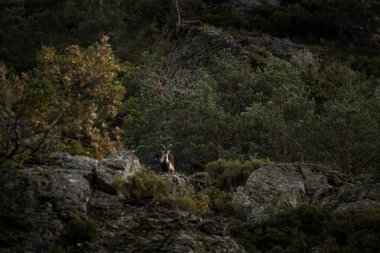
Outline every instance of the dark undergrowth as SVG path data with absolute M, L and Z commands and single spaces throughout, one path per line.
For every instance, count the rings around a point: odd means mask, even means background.
M 260 224 L 252 222 L 243 222 L 232 227 L 231 232 L 234 238 L 250 252 L 310 252 L 314 251 L 329 252 L 380 252 L 380 215 L 380 211 L 365 211 L 357 213 L 353 213 L 335 214 L 323 208 L 309 205 L 304 205 L 294 209 L 290 209 L 279 214 L 273 216 L 268 220 Z

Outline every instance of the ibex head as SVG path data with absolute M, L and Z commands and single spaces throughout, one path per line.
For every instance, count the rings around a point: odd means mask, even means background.
M 170 147 L 173 145 L 171 144 L 166 147 L 165 145 L 161 144 L 162 149 L 161 150 L 162 155 L 166 155 L 167 156 L 170 152 L 170 150 L 171 152 Z

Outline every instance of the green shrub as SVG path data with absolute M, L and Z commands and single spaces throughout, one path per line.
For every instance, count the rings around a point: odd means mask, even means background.
M 203 192 L 208 196 L 208 205 L 210 209 L 211 210 L 217 213 L 227 214 L 231 214 L 233 213 L 232 198 L 232 193 L 228 192 L 222 191 L 214 187 L 212 187 L 207 189 Z
M 200 190 L 204 189 L 208 187 L 212 184 L 212 181 L 210 175 L 207 173 L 209 172 L 197 172 L 193 174 L 190 177 L 193 185 L 195 185 L 196 189 L 196 190 Z
M 127 196 L 127 200 L 133 204 L 142 205 L 152 201 L 164 202 L 168 200 L 172 189 L 172 184 L 168 180 L 159 177 L 150 171 L 144 170 L 144 171 L 136 173 L 130 177 L 128 179 L 124 187 L 124 192 Z
M 191 175 L 191 177 L 192 179 L 197 180 L 208 181 L 209 179 L 209 174 L 206 172 L 197 172 Z
M 371 75 L 379 77 L 380 75 L 380 57 L 378 56 L 373 57 L 369 57 L 365 55 L 358 55 L 360 56 L 355 56 L 351 61 L 351 66 L 354 70 L 358 70 L 359 71 L 364 72 L 369 76 Z
M 204 216 L 210 213 L 210 209 L 208 204 L 209 202 L 208 196 L 204 193 L 203 192 L 199 192 L 199 193 L 191 195 L 184 195 L 177 198 L 176 200 L 178 207 L 182 210 L 188 211 L 196 215 Z
M 77 243 L 87 241 L 91 241 L 95 238 L 97 230 L 96 231 L 96 226 L 93 220 L 89 218 L 86 220 L 83 219 L 78 217 L 72 217 L 69 221 L 65 228 L 64 232 L 62 236 L 64 246 L 65 245 L 73 245 Z
M 125 186 L 127 182 L 127 180 L 122 176 L 116 176 L 113 180 L 112 184 L 117 190 L 118 191 L 124 193 L 125 193 Z
M 251 61 L 251 64 L 256 67 L 261 67 L 265 66 L 268 62 L 268 58 L 272 56 L 272 54 L 268 51 L 262 48 L 253 45 L 249 45 L 251 46 L 245 47 L 246 52 L 247 51 Z
M 238 186 L 244 184 L 252 172 L 253 171 L 259 168 L 270 164 L 269 159 L 259 159 L 251 158 L 244 162 L 237 160 L 225 160 L 221 159 L 208 163 L 205 167 L 205 169 L 209 174 L 214 181 L 216 186 L 220 189 L 225 190 L 229 190 L 231 191 Z

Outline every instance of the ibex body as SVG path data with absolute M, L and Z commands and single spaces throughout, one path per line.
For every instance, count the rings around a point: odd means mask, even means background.
M 171 160 L 170 154 L 171 150 L 169 148 L 172 146 L 170 145 L 167 147 L 163 146 L 165 145 L 160 145 L 164 148 L 161 151 L 162 155 L 160 159 L 160 164 L 162 171 L 166 171 L 169 173 L 174 174 L 175 170 L 172 159 Z

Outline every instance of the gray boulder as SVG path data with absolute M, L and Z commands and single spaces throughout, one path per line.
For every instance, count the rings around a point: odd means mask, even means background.
M 239 187 L 233 197 L 233 205 L 237 212 L 250 220 L 259 221 L 265 220 L 269 215 L 289 207 L 296 207 L 304 203 L 315 204 L 329 208 L 334 212 L 339 212 L 356 211 L 366 209 L 380 209 L 380 183 L 365 184 L 360 182 L 353 182 L 338 172 L 329 172 L 324 166 L 309 164 L 274 164 L 259 169 L 253 172 L 248 179 L 245 186 Z
M 96 173 L 92 174 L 92 181 L 94 185 L 95 185 L 104 191 L 112 194 L 116 194 L 116 189 L 114 185 L 115 180 L 127 180 L 128 177 L 141 170 L 142 168 L 137 157 L 133 154 L 128 153 L 124 152 L 118 152 L 99 161 L 98 167 L 96 169 Z
M 261 220 L 265 219 L 272 209 L 284 207 L 295 207 L 306 199 L 306 192 L 302 174 L 299 168 L 293 165 L 283 165 L 270 165 L 267 167 L 261 168 L 255 171 L 251 174 L 244 187 L 239 187 L 233 197 L 233 205 L 236 210 L 250 218 L 257 220 Z
M 113 176 L 113 177 L 118 176 L 122 177 L 121 178 L 126 180 L 127 178 L 128 177 L 141 170 L 141 166 L 137 157 L 137 156 L 134 155 L 127 152 L 118 152 L 105 158 L 99 162 L 99 167 L 104 169 L 105 168 L 111 168 L 114 170 L 109 170 L 105 169 L 106 172 L 112 172 Z
M 171 174 L 165 173 L 166 174 L 162 174 L 161 177 L 167 179 L 173 185 L 172 192 L 173 195 L 185 194 L 188 190 L 194 190 L 194 188 L 190 179 L 182 174 L 178 173 Z
M 348 212 L 359 212 L 363 210 L 380 210 L 380 183 L 368 183 L 358 182 L 352 181 L 354 182 L 346 182 L 338 187 L 334 186 L 326 191 L 324 187 L 321 187 L 321 191 L 318 191 L 313 197 L 311 203 L 319 204 L 328 208 L 332 210 L 337 213 Z

